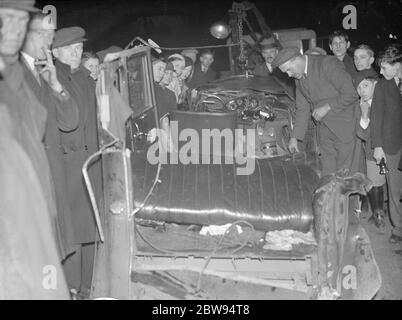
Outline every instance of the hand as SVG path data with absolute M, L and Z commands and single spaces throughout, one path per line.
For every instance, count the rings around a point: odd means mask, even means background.
M 312 114 L 313 118 L 317 121 L 321 121 L 327 114 L 330 110 L 331 109 L 329 105 L 327 104 L 326 104 L 323 106 L 315 109 Z
M 288 148 L 291 153 L 300 152 L 298 148 L 298 143 L 296 138 L 291 138 L 289 142 Z
M 385 154 L 382 148 L 383 147 L 376 147 L 374 150 L 374 157 L 376 161 L 376 162 L 378 165 L 383 157 L 385 162 L 387 161 L 386 158 Z
M 46 60 L 42 61 L 38 61 L 34 64 L 37 65 L 45 66 L 41 69 L 40 74 L 53 90 L 57 92 L 62 92 L 63 88 L 59 81 L 58 81 L 56 69 L 53 63 L 52 55 L 50 51 L 50 50 L 43 49 L 46 55 Z
M 364 119 L 368 119 L 369 117 L 369 113 L 370 107 L 369 103 L 368 103 L 365 101 L 360 104 L 360 106 L 363 120 Z

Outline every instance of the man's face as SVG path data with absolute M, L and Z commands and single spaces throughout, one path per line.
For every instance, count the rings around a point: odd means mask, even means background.
M 200 61 L 203 67 L 208 69 L 214 61 L 214 59 L 213 55 L 209 54 L 204 54 L 200 57 Z
M 265 49 L 261 52 L 264 59 L 266 63 L 272 64 L 273 60 L 274 60 L 278 53 L 278 49 L 274 48 L 269 48 L 271 49 Z
M 173 71 L 171 70 L 165 70 L 165 72 L 160 83 L 161 84 L 166 86 L 169 85 L 172 80 L 173 76 Z
M 290 60 L 279 66 L 280 70 L 285 73 L 287 73 L 289 77 L 292 77 L 296 79 L 300 79 L 303 77 L 305 65 L 305 61 L 301 57 L 297 57 Z
M 365 101 L 367 101 L 373 97 L 376 81 L 371 80 L 367 79 L 363 79 L 359 84 L 357 88 L 357 92 L 361 98 Z
M 392 65 L 388 63 L 384 62 L 382 62 L 381 65 L 380 73 L 388 80 L 395 78 L 398 74 L 398 72 L 401 67 L 401 63 L 396 63 Z
M 356 49 L 354 53 L 354 63 L 356 67 L 357 70 L 360 71 L 367 69 L 370 69 L 372 64 L 374 61 L 374 57 L 370 56 L 370 55 L 367 50 L 363 49 Z
M 166 63 L 160 61 L 153 64 L 153 71 L 154 81 L 158 83 L 161 81 L 164 75 L 166 66 Z
M 91 76 L 93 79 L 97 79 L 98 75 L 99 67 L 99 59 L 95 58 L 88 58 L 83 64 L 83 66 L 91 72 Z
M 185 67 L 185 62 L 181 60 L 173 60 L 172 63 L 174 68 L 174 72 L 176 76 L 180 76 L 183 71 Z
M 50 49 L 53 42 L 55 31 L 54 25 L 50 25 L 43 20 L 39 19 L 35 19 L 35 20 L 31 22 L 28 30 L 27 35 L 24 46 L 24 51 L 30 55 L 34 58 L 42 60 L 46 59 L 46 55 L 45 52 Z
M 63 63 L 69 65 L 71 69 L 76 69 L 80 66 L 83 50 L 83 43 L 81 42 L 82 43 L 78 43 L 54 49 L 53 52 L 56 58 Z
M 0 8 L 0 18 L 2 21 L 1 33 L 0 38 L 0 54 L 7 56 L 13 56 L 17 55 L 23 43 L 25 37 L 27 26 L 29 19 L 29 15 L 26 11 L 4 8 Z
M 329 45 L 331 50 L 336 57 L 341 57 L 345 56 L 346 53 L 348 48 L 350 47 L 350 42 L 345 40 L 344 37 L 334 37 L 334 38 L 331 44 Z
M 189 77 L 192 71 L 192 66 L 189 66 L 185 67 L 180 76 L 180 79 L 185 80 Z

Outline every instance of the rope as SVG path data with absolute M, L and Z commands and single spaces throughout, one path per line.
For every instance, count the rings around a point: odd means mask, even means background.
M 153 49 L 158 49 L 168 51 L 175 51 L 189 49 L 205 49 L 222 48 L 231 47 L 240 46 L 240 43 L 236 43 L 232 44 L 218 45 L 200 46 L 182 47 L 158 47 L 147 44 L 144 44 L 147 46 Z M 127 49 L 130 47 L 131 43 L 125 48 Z
M 174 48 L 170 47 L 160 47 L 160 49 L 170 51 L 176 50 L 193 49 L 205 49 L 218 48 L 231 47 L 240 46 L 239 42 L 234 44 L 216 45 L 205 46 L 201 46 L 183 47 L 178 47 Z

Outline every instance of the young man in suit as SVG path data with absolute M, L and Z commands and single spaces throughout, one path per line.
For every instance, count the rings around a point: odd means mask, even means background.
M 353 58 L 348 55 L 347 51 L 350 47 L 350 43 L 348 35 L 344 31 L 338 30 L 332 33 L 329 38 L 329 46 L 335 57 L 344 64 L 347 72 L 353 77 L 356 72 L 356 69 L 354 63 Z
M 191 78 L 187 84 L 190 89 L 198 88 L 197 87 L 212 81 L 217 78 L 217 74 L 215 70 L 211 66 L 214 61 L 214 54 L 211 50 L 208 49 L 201 51 L 200 55 L 199 62 L 194 64 L 194 70 L 193 74 Z
M 342 63 L 337 59 L 331 56 L 311 55 L 301 55 L 299 48 L 295 47 L 289 47 L 281 50 L 273 62 L 273 67 L 279 67 L 281 71 L 296 79 L 296 118 L 289 145 L 290 152 L 299 151 L 298 140 L 303 140 L 307 130 L 309 120 L 311 116 L 318 122 L 320 148 L 324 175 L 332 174 L 341 169 L 348 169 L 352 172 L 357 170 L 354 157 L 356 140 L 354 114 L 358 101 L 358 96 L 353 84 L 351 76 L 347 73 Z
M 362 44 L 355 49 L 353 57 L 354 57 L 354 64 L 356 68 L 356 72 L 353 73 L 353 81 L 356 88 L 359 84 L 355 81 L 362 81 L 362 76 L 366 77 L 369 76 L 373 78 L 378 78 L 378 73 L 371 67 L 375 59 L 374 52 L 368 45 Z M 357 143 L 357 148 L 361 149 L 362 159 L 361 163 L 362 165 L 362 170 L 363 174 L 368 168 L 365 164 L 364 166 L 365 158 L 368 157 L 372 157 L 372 155 L 367 156 L 367 149 L 366 151 L 363 144 L 363 140 L 359 139 Z M 369 212 L 369 201 L 370 201 L 372 210 L 374 213 L 373 203 L 377 201 L 372 201 L 373 195 L 370 200 L 370 195 L 366 196 L 361 196 L 362 201 L 361 206 L 361 211 L 365 212 Z M 376 189 L 379 196 L 377 198 L 381 198 L 382 192 L 380 189 Z M 374 194 L 374 188 L 372 188 L 371 193 Z M 359 124 L 356 128 L 360 129 Z M 365 153 L 367 157 L 364 157 Z
M 390 242 L 395 243 L 402 242 L 402 209 L 400 201 L 402 186 L 402 171 L 398 169 L 401 158 L 402 148 L 402 55 L 401 49 L 396 46 L 389 46 L 379 58 L 379 64 L 381 68 L 381 74 L 385 77 L 378 82 L 375 90 L 372 105 L 371 124 L 372 128 L 371 133 L 372 146 L 374 149 L 374 157 L 377 163 L 384 159 L 389 170 L 388 176 L 389 200 L 390 216 L 393 223 L 393 227 Z
M 372 215 L 368 221 L 375 224 L 381 231 L 385 230 L 384 194 L 385 176 L 381 175 L 379 169 L 373 156 L 373 150 L 371 147 L 371 139 L 370 135 L 371 129 L 370 122 L 371 106 L 376 85 L 378 81 L 378 75 L 373 75 L 369 68 L 358 72 L 358 76 L 353 80 L 360 98 L 360 106 L 357 110 L 356 118 L 358 123 L 357 126 L 357 135 L 363 142 L 363 155 L 365 156 L 365 160 L 367 176 L 372 182 L 373 186 L 368 193 L 368 198 L 372 211 Z
M 368 45 L 362 44 L 355 49 L 354 54 L 354 64 L 356 68 L 357 72 L 359 72 L 365 70 L 370 70 L 371 73 L 372 71 L 372 76 L 377 76 L 377 74 L 373 68 L 372 69 L 372 65 L 375 61 L 374 52 Z

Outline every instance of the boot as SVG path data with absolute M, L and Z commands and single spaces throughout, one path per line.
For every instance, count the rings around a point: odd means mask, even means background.
M 385 213 L 383 207 L 384 209 L 384 190 L 383 186 L 379 186 L 381 187 L 374 187 L 368 192 L 368 196 L 370 204 L 372 211 L 372 215 L 368 220 L 369 223 L 372 223 L 378 228 L 382 231 L 385 231 Z

